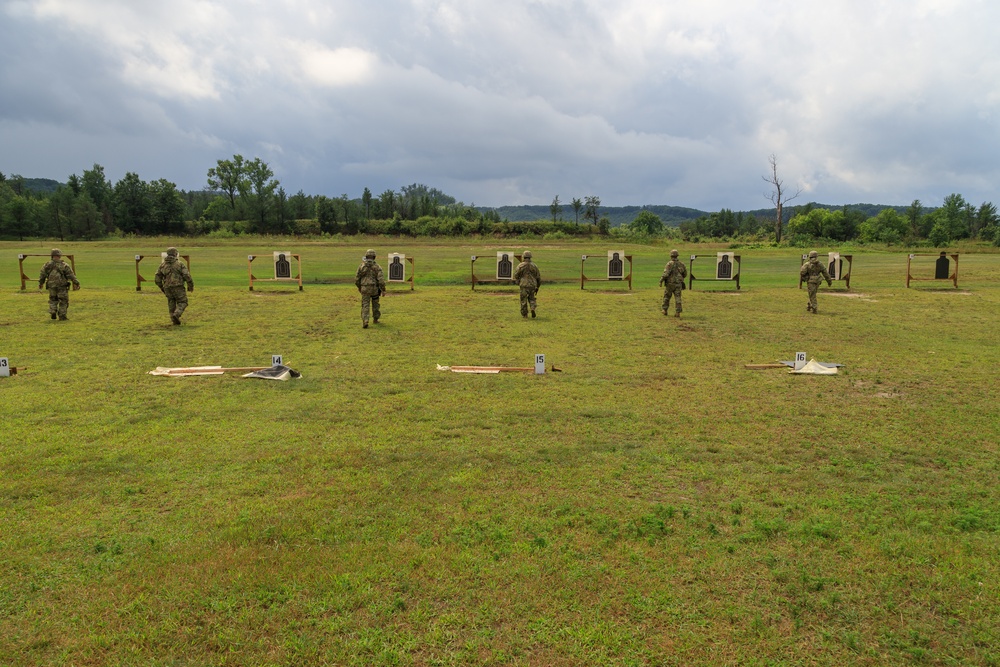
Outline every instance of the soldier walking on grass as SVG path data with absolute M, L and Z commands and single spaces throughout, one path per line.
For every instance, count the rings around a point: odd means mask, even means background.
M 185 263 L 179 257 L 177 248 L 169 247 L 166 251 L 166 257 L 155 274 L 155 283 L 167 297 L 168 303 L 168 309 L 172 323 L 177 326 L 181 324 L 180 318 L 188 305 L 188 299 L 184 289 L 186 283 L 188 292 L 193 292 L 194 284 L 189 270 Z
M 529 307 L 532 319 L 536 317 L 536 295 L 541 283 L 540 272 L 537 266 L 531 261 L 532 255 L 531 251 L 525 250 L 522 255 L 522 261 L 516 268 L 512 276 L 512 281 L 519 285 L 520 291 L 520 310 L 522 317 L 528 317 Z
M 678 250 L 671 250 L 670 255 L 671 259 L 666 265 L 660 280 L 658 284 L 666 286 L 662 304 L 662 315 L 668 315 L 670 299 L 674 297 L 675 307 L 675 317 L 680 317 L 682 310 L 682 300 L 681 295 L 686 286 L 684 282 L 688 272 L 682 261 L 679 260 L 679 254 Z
M 371 309 L 372 321 L 377 324 L 380 318 L 379 296 L 386 293 L 386 285 L 383 270 L 375 260 L 376 256 L 375 250 L 370 249 L 365 252 L 364 259 L 357 270 L 355 284 L 362 296 L 362 306 L 361 315 L 363 328 L 369 328 L 369 313 Z
M 800 279 L 807 282 L 808 296 L 807 312 L 818 313 L 817 300 L 818 287 L 824 278 L 829 286 L 832 286 L 831 278 L 826 268 L 818 259 L 818 253 L 815 251 L 810 251 L 808 257 L 808 261 L 801 266 L 800 273 Z
M 80 284 L 70 266 L 63 261 L 61 250 L 52 248 L 49 261 L 41 268 L 39 279 L 39 290 L 47 284 L 49 293 L 49 311 L 51 319 L 67 320 L 69 300 L 69 287 L 72 283 L 74 291 L 80 289 Z

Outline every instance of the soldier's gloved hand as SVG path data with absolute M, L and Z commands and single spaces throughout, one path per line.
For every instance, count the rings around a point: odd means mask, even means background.
M 832 283 L 831 281 L 827 281 L 828 287 L 832 287 Z
M 190 285 L 187 291 L 189 292 L 193 292 L 194 290 L 194 286 L 192 285 Z
M 43 283 L 39 283 L 38 288 L 39 290 L 43 289 Z
M 75 283 L 73 287 L 73 290 L 76 291 L 80 290 L 81 286 L 79 283 Z

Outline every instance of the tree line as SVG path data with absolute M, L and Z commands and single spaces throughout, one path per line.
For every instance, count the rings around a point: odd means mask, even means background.
M 1000 217 L 996 206 L 988 201 L 976 207 L 959 194 L 949 194 L 938 208 L 927 208 L 917 199 L 907 207 L 885 207 L 873 216 L 858 207 L 845 206 L 837 208 L 825 207 L 812 203 L 797 207 L 783 220 L 780 228 L 787 245 L 800 246 L 851 241 L 894 245 L 942 247 L 952 242 L 969 239 L 1000 244 Z M 775 240 L 776 232 L 775 217 L 723 210 L 679 224 L 679 233 L 684 240 L 721 239 Z
M 437 189 L 416 183 L 375 195 L 366 187 L 360 197 L 308 195 L 301 190 L 289 196 L 267 163 L 259 158 L 247 159 L 238 154 L 229 159 L 221 159 L 206 172 L 206 188 L 196 191 L 183 191 L 165 178 L 148 183 L 132 171 L 113 184 L 99 164 L 50 188 L 32 190 L 22 176 L 0 174 L 0 237 L 15 238 L 49 237 L 62 240 L 95 239 L 113 235 L 234 235 L 243 233 L 264 234 L 355 234 L 359 233 L 434 234 L 503 233 L 512 231 L 494 210 L 481 210 L 463 203 Z M 567 233 L 589 233 L 593 230 L 583 224 L 574 229 L 563 223 L 546 228 Z M 599 198 L 590 203 L 596 223 Z
M 785 206 L 779 223 L 773 211 L 735 212 L 727 208 L 668 227 L 654 210 L 662 207 L 632 207 L 631 220 L 613 229 L 597 195 L 571 199 L 567 207 L 557 194 L 548 207 L 549 221 L 511 222 L 494 210 L 464 204 L 437 189 L 416 183 L 375 195 L 366 187 L 360 197 L 288 194 L 267 163 L 259 158 L 247 159 L 238 154 L 218 161 L 206 173 L 206 186 L 203 190 L 185 191 L 166 179 L 146 182 L 132 171 L 113 184 L 100 164 L 44 189 L 28 187 L 28 178 L 0 175 L 0 237 L 23 239 L 42 237 L 64 240 L 95 239 L 113 235 L 189 235 L 286 234 L 305 235 L 370 233 L 417 236 L 474 234 L 504 236 L 527 234 L 563 236 L 597 234 L 640 237 L 669 236 L 695 242 L 704 239 L 742 239 L 798 246 L 853 241 L 872 243 L 943 246 L 955 240 L 972 239 L 1000 243 L 1000 220 L 996 206 L 987 201 L 976 207 L 957 194 L 948 195 L 939 208 L 926 208 L 917 199 L 908 207 L 878 207 L 872 216 L 866 206 L 827 207 L 812 203 L 794 209 Z M 769 183 L 779 182 L 775 168 Z

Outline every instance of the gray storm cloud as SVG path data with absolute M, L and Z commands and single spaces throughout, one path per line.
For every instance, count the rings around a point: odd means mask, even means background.
M 768 155 L 777 153 L 785 179 L 804 188 L 809 199 L 828 203 L 938 201 L 952 191 L 975 201 L 996 200 L 1000 59 L 992 32 L 1000 7 L 971 0 L 805 3 L 719 0 L 697 3 L 621 0 L 458 2 L 421 0 L 371 3 L 302 0 L 266 3 L 181 1 L 172 3 L 81 0 L 0 1 L 0 37 L 6 55 L 0 66 L 0 172 L 61 179 L 99 162 L 113 180 L 135 170 L 145 179 L 168 178 L 187 190 L 201 188 L 214 161 L 238 153 L 267 160 L 288 192 L 353 196 L 420 181 L 479 205 L 526 204 L 596 194 L 608 205 L 659 203 L 705 208 L 760 208 Z

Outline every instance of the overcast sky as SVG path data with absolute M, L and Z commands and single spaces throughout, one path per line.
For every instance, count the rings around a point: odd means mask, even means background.
M 417 181 L 477 205 L 544 204 L 597 194 L 605 205 L 667 204 L 712 210 L 764 208 L 769 155 L 774 154 L 786 186 L 804 190 L 796 202 L 935 204 L 954 191 L 975 203 L 1000 200 L 1000 4 L 994 0 L 399 0 L 0 0 L 0 172 L 62 180 L 99 162 L 113 183 L 132 170 L 145 180 L 165 178 L 188 190 L 204 188 L 207 169 L 237 153 L 267 161 L 288 193 L 359 196 L 366 185 L 375 194 Z

